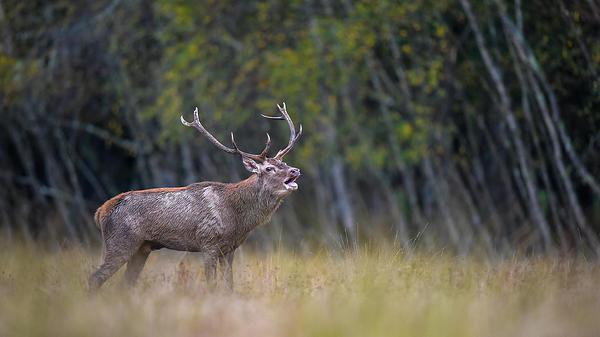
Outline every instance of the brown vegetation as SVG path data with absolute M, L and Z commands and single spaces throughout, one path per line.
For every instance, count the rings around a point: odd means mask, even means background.
M 191 254 L 163 250 L 152 255 L 137 287 L 130 289 L 120 285 L 124 273 L 120 273 L 94 296 L 86 295 L 85 276 L 97 259 L 97 254 L 78 249 L 50 252 L 6 244 L 0 254 L 0 335 L 5 336 L 343 336 L 461 336 L 595 336 L 600 329 L 597 314 L 600 310 L 600 295 L 597 290 L 600 274 L 599 266 L 582 260 L 539 258 L 515 258 L 493 262 L 451 257 L 442 253 L 411 255 L 385 248 L 348 254 L 339 254 L 322 251 L 300 256 L 281 251 L 258 254 L 243 250 L 236 261 L 236 287 L 232 294 L 207 291 L 200 262 Z

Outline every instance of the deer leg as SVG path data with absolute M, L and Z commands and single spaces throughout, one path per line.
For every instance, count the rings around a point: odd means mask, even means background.
M 206 281 L 209 289 L 213 290 L 215 286 L 215 279 L 217 264 L 217 257 L 213 255 L 210 255 L 205 258 L 204 265 L 204 269 Z
M 120 242 L 122 245 L 109 243 L 105 244 L 105 250 L 103 262 L 97 270 L 90 275 L 88 282 L 90 293 L 100 288 L 120 267 L 124 265 L 139 248 L 139 243 L 134 244 L 130 243 Z
M 219 261 L 222 278 L 224 279 L 228 292 L 233 290 L 233 268 L 232 270 L 233 265 L 234 251 L 230 252 L 219 256 Z
M 125 281 L 128 286 L 134 286 L 136 283 L 149 255 L 151 251 L 151 246 L 146 243 L 141 246 L 131 258 L 127 263 L 127 268 L 125 274 Z

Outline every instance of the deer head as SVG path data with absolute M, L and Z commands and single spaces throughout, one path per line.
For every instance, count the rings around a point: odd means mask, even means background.
M 282 149 L 272 158 L 266 157 L 271 145 L 271 139 L 268 133 L 266 143 L 264 148 L 260 154 L 252 154 L 240 150 L 235 140 L 233 132 L 231 132 L 231 140 L 234 148 L 227 147 L 220 142 L 204 128 L 199 119 L 197 106 L 194 111 L 194 118 L 193 122 L 187 122 L 181 115 L 181 121 L 184 125 L 194 127 L 212 143 L 218 148 L 228 153 L 240 156 L 244 167 L 258 177 L 258 183 L 262 189 L 265 189 L 280 197 L 284 196 L 297 189 L 298 185 L 296 181 L 300 176 L 300 169 L 292 167 L 283 162 L 283 157 L 291 150 L 302 133 L 302 125 L 300 125 L 297 134 L 293 123 L 287 111 L 285 102 L 281 105 L 277 105 L 281 116 L 272 116 L 260 115 L 265 118 L 276 120 L 283 120 L 287 121 L 290 131 L 290 137 L 288 145 Z

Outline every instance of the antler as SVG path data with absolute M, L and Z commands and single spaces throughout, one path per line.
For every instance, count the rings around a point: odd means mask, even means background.
M 198 107 L 196 107 L 194 111 L 194 118 L 193 122 L 187 122 L 181 115 L 181 122 L 186 126 L 190 126 L 196 128 L 200 133 L 208 138 L 208 140 L 220 149 L 228 153 L 233 154 L 238 154 L 244 157 L 263 162 L 266 158 L 267 153 L 270 148 L 271 144 L 271 138 L 267 132 L 267 139 L 264 150 L 259 154 L 253 154 L 244 152 L 239 149 L 235 141 L 233 132 L 231 132 L 231 138 L 234 148 L 227 147 L 221 143 L 211 134 L 207 131 L 201 123 L 199 119 L 198 112 Z
M 241 155 L 247 157 L 257 160 L 264 161 L 266 158 L 267 153 L 270 148 L 271 142 L 270 134 L 266 133 L 267 137 L 267 139 L 265 147 L 262 152 L 258 155 L 247 153 L 240 150 L 237 145 L 234 138 L 234 134 L 235 133 L 231 132 L 231 140 L 234 146 L 235 151 Z
M 290 139 L 287 147 L 279 151 L 274 158 L 281 160 L 293 147 L 296 142 L 302 134 L 302 124 L 299 125 L 299 130 L 297 134 L 293 123 L 287 111 L 285 102 L 284 101 L 281 107 L 278 103 L 277 106 L 282 116 L 269 116 L 261 114 L 261 116 L 268 119 L 285 120 L 287 121 L 290 131 Z

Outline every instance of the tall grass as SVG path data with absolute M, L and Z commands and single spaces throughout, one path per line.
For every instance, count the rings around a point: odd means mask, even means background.
M 488 262 L 436 254 L 408 255 L 389 249 L 345 255 L 323 252 L 300 256 L 284 251 L 267 254 L 255 254 L 245 251 L 238 255 L 235 266 L 236 290 L 231 294 L 221 291 L 208 292 L 204 285 L 201 260 L 191 254 L 163 251 L 152 254 L 137 286 L 131 289 L 121 285 L 122 269 L 98 294 L 90 295 L 85 292 L 87 275 L 98 262 L 98 254 L 75 248 L 54 252 L 36 251 L 19 246 L 5 245 L 0 254 L 0 336 L 398 336 L 598 336 L 600 332 L 600 268 L 597 264 L 574 259 L 517 258 L 498 262 Z

